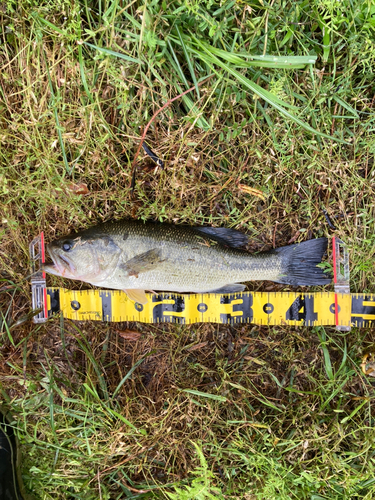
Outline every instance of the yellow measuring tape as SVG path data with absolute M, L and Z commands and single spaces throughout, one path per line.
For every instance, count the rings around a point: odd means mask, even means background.
M 67 318 L 74 320 L 115 321 L 113 322 L 134 321 L 146 323 L 157 323 L 164 322 L 184 324 L 207 322 L 232 324 L 251 323 L 262 325 L 284 325 L 307 326 L 325 325 L 356 326 L 370 326 L 375 324 L 375 295 L 365 294 L 343 294 L 332 292 L 302 293 L 290 292 L 244 292 L 232 294 L 178 294 L 172 293 L 146 294 L 149 302 L 143 305 L 131 301 L 124 292 L 115 290 L 91 290 L 77 291 L 58 288 L 47 288 L 47 316 L 60 312 Z M 337 298 L 338 316 L 338 323 L 336 323 L 335 298 Z

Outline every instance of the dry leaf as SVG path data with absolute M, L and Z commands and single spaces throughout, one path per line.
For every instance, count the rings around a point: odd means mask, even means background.
M 187 349 L 189 351 L 194 351 L 206 346 L 208 344 L 207 340 L 206 342 L 202 342 L 198 344 L 192 346 Z
M 86 184 L 82 183 L 78 183 L 78 184 L 71 183 L 70 185 L 69 183 L 68 189 L 73 193 L 77 195 L 87 195 L 89 192 L 89 190 Z
M 263 200 L 264 202 L 266 199 L 266 198 L 264 194 L 261 190 L 255 189 L 243 184 L 238 184 L 238 186 L 239 190 L 255 196 Z
M 369 352 L 363 356 L 361 367 L 363 373 L 368 376 L 375 377 L 375 353 L 373 352 Z
M 244 356 L 244 359 L 248 361 L 251 361 L 257 364 L 262 366 L 267 365 L 267 362 L 258 358 L 257 358 L 250 356 Z
M 116 328 L 116 332 L 123 338 L 127 340 L 133 341 L 137 341 L 141 336 L 141 332 L 140 334 L 139 332 L 127 329 L 128 330 L 117 330 Z
M 288 244 L 294 243 L 299 236 L 300 235 L 300 231 L 298 230 L 294 236 L 288 241 Z

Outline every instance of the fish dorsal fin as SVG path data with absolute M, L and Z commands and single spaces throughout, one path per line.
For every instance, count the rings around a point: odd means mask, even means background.
M 235 248 L 239 248 L 245 246 L 248 242 L 248 236 L 241 232 L 233 229 L 223 228 L 203 227 L 197 226 L 199 227 L 194 227 L 194 230 L 202 235 L 210 238 L 225 246 L 229 246 Z
M 126 293 L 129 299 L 140 304 L 145 304 L 149 301 L 146 295 L 144 290 L 138 289 L 124 289 L 123 291 Z
M 120 264 L 120 268 L 126 271 L 129 276 L 133 276 L 137 277 L 141 273 L 153 270 L 159 266 L 162 261 L 161 256 L 161 249 L 154 248 L 143 253 L 137 255 L 132 258 L 124 263 Z

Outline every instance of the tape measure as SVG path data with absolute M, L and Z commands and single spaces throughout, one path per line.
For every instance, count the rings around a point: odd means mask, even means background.
M 171 293 L 147 294 L 148 303 L 144 305 L 130 301 L 124 292 L 115 290 L 70 290 L 59 288 L 46 288 L 47 300 L 46 309 L 47 317 L 59 312 L 65 317 L 74 320 L 115 321 L 113 322 L 134 321 L 146 323 L 156 323 L 165 322 L 183 324 L 203 322 L 233 324 L 253 323 L 261 325 L 283 325 L 306 326 L 324 325 L 343 326 L 371 326 L 375 324 L 375 295 L 334 293 L 336 292 L 301 293 L 287 292 L 244 292 L 232 294 L 177 294 Z M 338 325 L 336 317 L 336 309 L 338 313 Z
M 149 302 L 144 305 L 131 301 L 124 292 L 116 290 L 72 290 L 46 287 L 45 272 L 36 269 L 36 264 L 44 261 L 44 239 L 42 234 L 30 244 L 30 253 L 32 265 L 32 291 L 33 309 L 42 309 L 33 319 L 40 324 L 56 313 L 62 313 L 64 317 L 73 320 L 112 321 L 116 322 L 133 321 L 148 323 L 158 323 L 165 322 L 183 324 L 206 322 L 233 324 L 255 323 L 261 325 L 283 325 L 304 326 L 331 325 L 347 332 L 352 327 L 375 326 L 375 294 L 349 294 L 349 263 L 347 250 L 340 240 L 333 240 L 334 273 L 335 291 L 306 293 L 296 292 L 245 292 L 229 294 L 182 294 L 172 293 L 146 294 Z

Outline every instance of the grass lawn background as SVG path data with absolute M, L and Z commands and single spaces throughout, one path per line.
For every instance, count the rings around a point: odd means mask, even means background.
M 333 233 L 324 218 L 323 207 L 350 249 L 351 291 L 374 292 L 375 5 L 371 0 L 237 1 L 63 1 L 8 0 L 0 5 L 1 34 L 0 47 L 0 312 L 0 388 L 2 402 L 11 407 L 24 456 L 23 471 L 26 487 L 41 499 L 123 499 L 127 498 L 216 499 L 372 499 L 375 495 L 374 456 L 373 378 L 364 376 L 360 368 L 362 356 L 373 348 L 374 334 L 370 327 L 343 334 L 331 328 L 235 326 L 210 324 L 186 326 L 166 325 L 75 323 L 57 317 L 39 327 L 31 322 L 28 243 L 43 229 L 47 240 L 111 219 L 129 218 L 234 228 L 250 235 L 249 250 L 260 251 Z M 163 171 L 141 152 L 133 195 L 130 189 L 133 162 L 143 130 L 155 112 L 168 101 L 194 85 L 196 89 L 162 110 L 147 132 L 147 143 L 166 164 Z M 287 290 L 288 286 L 252 282 L 250 290 Z M 48 276 L 49 285 L 87 286 Z

